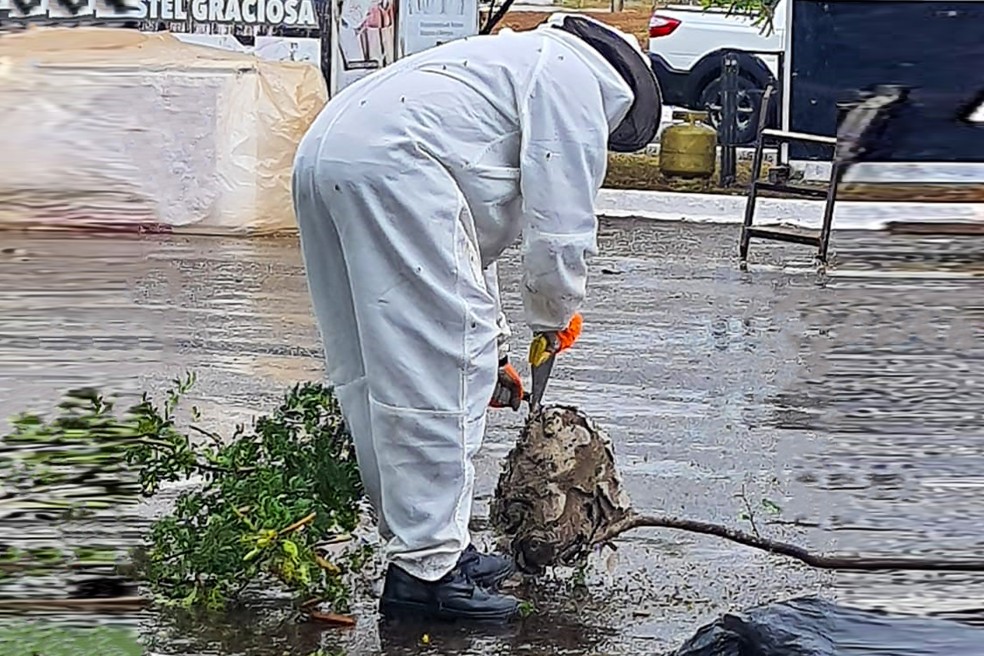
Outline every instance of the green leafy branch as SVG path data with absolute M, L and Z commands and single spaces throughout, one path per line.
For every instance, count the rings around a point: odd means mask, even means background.
M 144 544 L 133 552 L 133 566 L 162 603 L 218 608 L 240 598 L 249 585 L 271 578 L 298 597 L 328 601 L 337 612 L 345 612 L 349 605 L 350 576 L 362 568 L 372 552 L 350 536 L 359 521 L 359 506 L 363 493 L 351 440 L 332 389 L 312 382 L 292 388 L 275 411 L 248 427 L 240 425 L 227 437 L 202 428 L 198 408 L 191 408 L 191 425 L 182 429 L 175 420 L 180 404 L 195 382 L 191 375 L 175 381 L 160 408 L 146 395 L 120 418 L 113 411 L 113 403 L 91 389 L 71 391 L 53 421 L 29 413 L 13 419 L 14 431 L 0 442 L 0 471 L 5 482 L 0 491 L 0 507 L 60 514 L 62 520 L 101 504 L 126 504 L 160 493 L 162 486 L 190 480 L 196 484 L 177 495 L 172 512 L 154 521 Z M 326 536 L 343 545 L 330 555 L 321 547 Z
M 752 18 L 752 24 L 760 29 L 761 34 L 770 35 L 774 30 L 775 12 L 780 0 L 700 0 L 701 7 L 705 10 L 719 8 L 724 8 L 726 16 L 740 16 Z

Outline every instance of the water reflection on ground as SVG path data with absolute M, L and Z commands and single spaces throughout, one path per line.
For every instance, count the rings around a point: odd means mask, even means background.
M 627 489 L 636 507 L 736 525 L 747 503 L 755 507 L 760 531 L 821 550 L 914 554 L 928 547 L 966 556 L 984 549 L 980 520 L 984 439 L 980 435 L 984 373 L 980 271 L 984 272 L 984 240 L 858 234 L 836 236 L 837 265 L 824 277 L 811 268 L 807 248 L 754 244 L 752 270 L 742 274 L 736 264 L 737 229 L 730 227 L 621 221 L 604 224 L 600 257 L 594 262 L 583 339 L 557 366 L 547 397 L 578 404 L 611 431 Z M 68 387 L 95 385 L 131 396 L 165 388 L 169 380 L 191 369 L 199 376 L 191 401 L 221 430 L 272 408 L 287 385 L 321 376 L 320 349 L 295 240 L 32 236 L 4 233 L 0 243 L 0 418 L 28 408 L 49 409 Z M 640 531 L 626 537 L 588 573 L 588 590 L 574 590 L 563 580 L 546 580 L 527 590 L 540 612 L 517 626 L 495 631 L 378 625 L 369 599 L 360 608 L 356 631 L 327 630 L 266 608 L 206 623 L 145 612 L 102 618 L 139 627 L 155 652 L 179 654 L 307 654 L 321 647 L 354 653 L 414 653 L 634 654 L 666 651 L 722 612 L 814 592 L 856 605 L 959 615 L 980 605 L 974 591 L 984 577 L 961 574 L 828 574 L 716 540 L 679 533 Z M 496 411 L 479 461 L 475 524 L 481 528 L 500 465 L 521 425 L 520 415 Z M 82 527 L 74 538 L 120 545 L 137 539 L 144 521 L 163 507 L 161 501 L 140 509 L 137 517 Z M 524 349 L 516 254 L 511 252 L 502 270 L 506 310 L 516 329 L 514 350 Z M 4 521 L 3 534 L 25 539 L 64 539 L 64 530 L 24 518 Z M 0 584 L 0 595 L 25 594 L 23 580 L 18 588 Z M 31 585 L 57 589 L 64 580 L 35 580 Z M 773 501 L 782 511 L 771 515 L 760 500 Z

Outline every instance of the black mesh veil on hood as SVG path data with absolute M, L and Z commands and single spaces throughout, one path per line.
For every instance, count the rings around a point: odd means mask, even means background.
M 641 150 L 650 144 L 655 137 L 661 121 L 661 96 L 658 84 L 651 66 L 642 53 L 611 29 L 583 17 L 567 15 L 551 25 L 578 37 L 595 49 L 620 75 L 634 93 L 634 101 L 622 122 L 610 133 L 608 148 L 615 152 L 633 152 Z

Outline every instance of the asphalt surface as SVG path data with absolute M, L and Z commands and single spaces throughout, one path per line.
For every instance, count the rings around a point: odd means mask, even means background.
M 937 552 L 966 556 L 983 552 L 982 510 L 984 358 L 981 284 L 984 240 L 893 237 L 878 233 L 834 235 L 835 264 L 825 276 L 814 269 L 808 248 L 753 243 L 750 272 L 736 266 L 737 227 L 606 220 L 598 259 L 594 260 L 582 340 L 558 361 L 544 402 L 576 403 L 609 430 L 634 507 L 749 528 L 748 507 L 760 532 L 824 551 L 903 555 Z M 0 415 L 52 407 L 61 392 L 84 383 L 128 395 L 163 389 L 172 378 L 193 370 L 199 381 L 190 399 L 222 429 L 272 408 L 288 385 L 321 377 L 320 350 L 296 242 L 192 238 L 27 236 L 5 232 L 0 239 Z M 378 625 L 370 599 L 360 606 L 358 629 L 346 632 L 287 622 L 268 608 L 202 625 L 179 622 L 150 613 L 112 618 L 139 626 L 160 654 L 307 654 L 319 646 L 344 648 L 349 653 L 518 654 L 632 654 L 665 652 L 721 613 L 804 594 L 819 594 L 851 605 L 979 619 L 981 575 L 826 574 L 715 539 L 642 529 L 620 539 L 618 552 L 601 555 L 588 574 L 586 592 L 558 575 L 529 587 L 539 612 L 518 626 L 500 630 Z M 495 411 L 479 458 L 475 526 L 482 528 L 500 465 L 521 425 L 520 414 Z M 502 266 L 505 307 L 516 333 L 513 349 L 522 353 L 529 337 L 521 321 L 518 256 L 510 251 Z M 100 528 L 102 540 L 133 539 L 141 527 L 135 524 Z

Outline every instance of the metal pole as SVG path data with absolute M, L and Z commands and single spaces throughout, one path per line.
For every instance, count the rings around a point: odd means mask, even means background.
M 719 127 L 721 150 L 720 186 L 725 187 L 733 185 L 736 180 L 736 148 L 735 144 L 737 129 L 737 81 L 739 67 L 737 57 L 730 52 L 725 54 L 722 61 L 721 92 L 721 123 Z
M 331 18 L 332 14 L 331 7 L 329 0 L 313 0 L 312 4 L 315 12 L 315 16 L 318 27 L 318 31 L 320 43 L 320 60 L 319 65 L 330 95 L 331 95 L 331 51 L 332 47 L 331 32 Z

